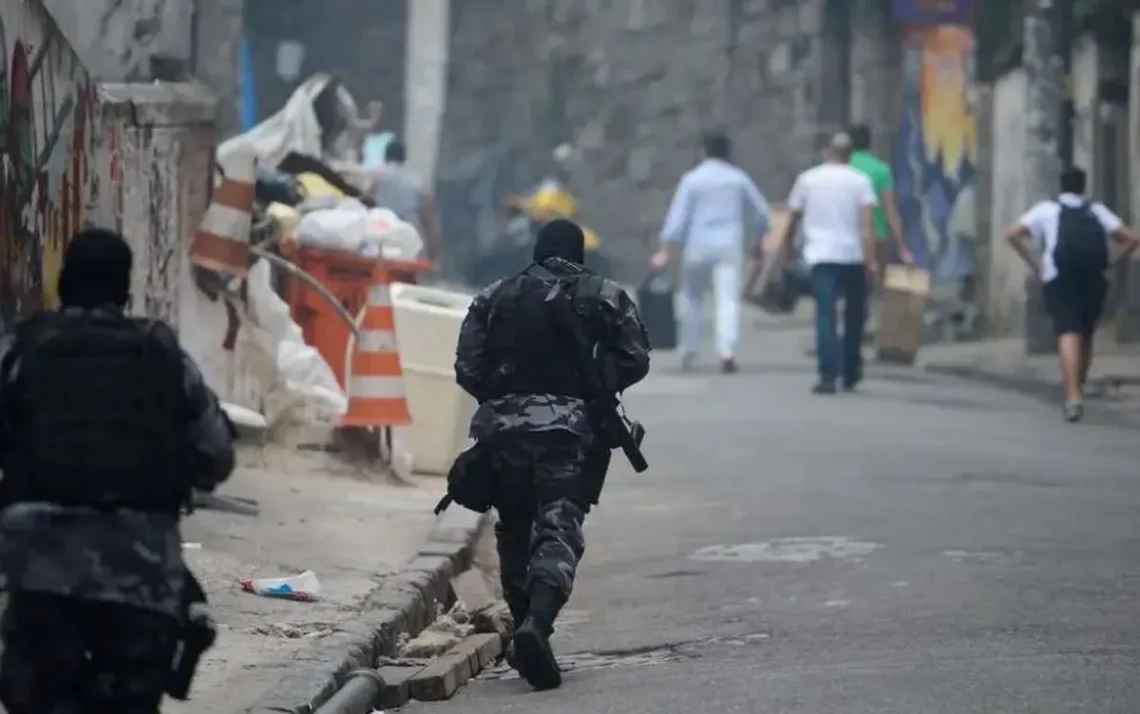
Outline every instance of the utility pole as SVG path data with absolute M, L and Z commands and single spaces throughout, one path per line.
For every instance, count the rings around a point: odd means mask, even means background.
M 1074 164 L 1075 126 L 1076 113 L 1074 101 L 1073 82 L 1074 8 L 1074 0 L 1055 0 L 1055 12 L 1062 77 L 1062 95 L 1061 99 L 1058 150 L 1060 160 L 1065 167 Z
M 1049 198 L 1056 194 L 1062 165 L 1061 149 L 1062 117 L 1064 102 L 1065 63 L 1062 57 L 1057 7 L 1060 0 L 1024 0 L 1027 4 L 1023 32 L 1023 65 L 1026 73 L 1028 92 L 1026 108 L 1028 137 L 1026 153 L 1028 188 L 1027 197 L 1031 203 Z
M 1059 181 L 1062 165 L 1061 146 L 1064 103 L 1065 63 L 1063 58 L 1058 5 L 1063 0 L 1023 0 L 1026 4 L 1023 31 L 1023 64 L 1027 81 L 1026 194 L 1029 204 L 1055 196 L 1059 189 Z M 1048 354 L 1056 350 L 1044 310 L 1042 288 L 1038 279 L 1027 280 L 1025 336 L 1027 354 Z

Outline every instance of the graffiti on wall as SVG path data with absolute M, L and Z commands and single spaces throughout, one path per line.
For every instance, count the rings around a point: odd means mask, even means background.
M 93 131 L 94 89 L 75 55 L 38 3 L 5 3 L 0 6 L 0 271 L 0 329 L 9 328 L 16 317 L 43 306 L 56 304 L 56 280 L 67 238 L 80 228 L 94 179 L 88 163 Z
M 975 178 L 977 154 L 977 128 L 969 97 L 973 79 L 974 36 L 971 28 L 952 24 L 908 29 L 905 46 L 904 110 L 893 161 L 896 180 L 896 194 L 908 244 L 920 265 L 942 280 L 961 281 L 973 276 L 976 266 Z

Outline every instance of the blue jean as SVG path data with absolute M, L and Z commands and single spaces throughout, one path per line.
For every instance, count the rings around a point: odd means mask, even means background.
M 863 264 L 820 263 L 811 267 L 811 280 L 816 303 L 816 342 L 820 383 L 834 385 L 842 370 L 843 383 L 851 387 L 862 379 L 862 356 L 861 352 L 867 309 L 867 290 L 866 269 Z M 837 303 L 842 299 L 844 303 L 844 326 L 842 340 L 838 334 Z

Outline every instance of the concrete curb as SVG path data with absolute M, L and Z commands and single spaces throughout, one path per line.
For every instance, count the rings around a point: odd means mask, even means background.
M 401 634 L 415 636 L 433 621 L 437 604 L 450 602 L 450 578 L 472 566 L 474 546 L 488 521 L 486 516 L 455 507 L 441 515 L 424 545 L 400 572 L 387 578 L 365 600 L 363 613 L 340 624 L 335 633 L 321 639 L 297 655 L 276 687 L 253 706 L 242 710 L 242 714 L 311 714 L 328 701 L 356 670 L 375 668 L 380 657 L 394 657 Z
M 1035 377 L 996 372 L 972 365 L 956 365 L 931 363 L 923 366 L 924 371 L 934 374 L 957 377 L 1016 392 L 1061 406 L 1062 394 L 1060 385 Z M 1095 398 L 1085 402 L 1086 421 L 1123 427 L 1140 428 L 1140 414 L 1132 415 L 1122 410 L 1113 409 L 1097 402 Z

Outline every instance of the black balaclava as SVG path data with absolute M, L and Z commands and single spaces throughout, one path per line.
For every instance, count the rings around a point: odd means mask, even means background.
M 550 258 L 560 258 L 581 265 L 585 263 L 585 237 L 581 228 L 573 222 L 565 219 L 556 219 L 545 224 L 539 229 L 534 250 L 533 257 L 534 263 L 540 263 Z
M 121 235 L 105 229 L 87 229 L 74 236 L 66 248 L 58 282 L 58 293 L 63 307 L 93 308 L 110 304 L 122 308 L 128 304 L 130 293 L 130 280 L 133 260 L 132 251 Z

